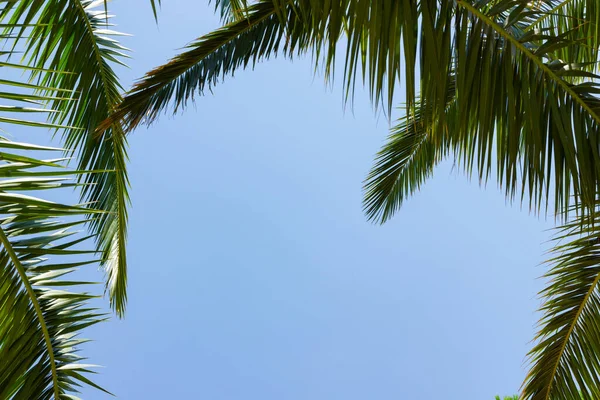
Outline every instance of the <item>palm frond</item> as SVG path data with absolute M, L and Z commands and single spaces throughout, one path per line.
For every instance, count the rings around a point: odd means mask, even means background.
M 353 1 L 327 2 L 261 0 L 247 7 L 243 18 L 201 37 L 188 46 L 188 50 L 163 65 L 147 73 L 144 78 L 137 82 L 113 115 L 101 128 L 105 129 L 112 121 L 123 120 L 128 129 L 133 129 L 142 121 L 150 123 L 171 104 L 177 110 L 197 93 L 216 83 L 221 76 L 233 74 L 237 68 L 277 54 L 281 45 L 284 56 L 313 49 L 317 55 L 316 60 L 322 59 L 328 76 L 332 73 L 336 46 L 345 28 L 353 35 L 348 46 L 347 65 L 348 87 L 352 81 L 358 60 L 362 60 L 364 69 L 370 71 L 369 81 L 376 102 L 380 100 L 384 84 L 388 84 L 388 98 L 391 102 L 396 77 L 400 75 L 400 41 L 404 30 L 408 36 L 404 38 L 406 56 L 413 61 L 407 63 L 409 69 L 415 65 L 417 37 L 415 31 L 418 22 L 416 4 L 407 0 L 402 7 L 396 2 L 373 2 L 362 0 Z M 380 52 L 382 60 L 375 62 L 366 62 L 368 51 L 375 53 Z M 402 23 L 396 21 L 391 25 L 377 23 L 388 18 L 402 18 Z M 414 73 L 408 73 L 410 93 L 414 95 Z M 363 43 L 362 37 L 372 41 Z
M 78 267 L 97 262 L 95 252 L 81 249 L 87 238 L 72 229 L 103 213 L 89 208 L 62 204 L 44 199 L 41 195 L 78 185 L 74 176 L 88 172 L 67 170 L 64 165 L 65 158 L 43 159 L 38 156 L 43 153 L 61 154 L 63 149 L 10 141 L 0 137 L 0 361 L 0 399 L 58 399 L 73 398 L 81 385 L 89 385 L 108 393 L 88 377 L 94 366 L 80 363 L 85 358 L 78 354 L 78 346 L 86 341 L 77 337 L 83 329 L 107 318 L 102 312 L 87 304 L 95 296 L 85 291 L 85 287 L 96 284 L 71 277 Z M 31 102 L 29 95 L 10 90 L 16 87 L 38 90 L 43 88 L 30 84 L 20 85 L 17 81 L 3 80 L 3 87 L 12 95 L 0 97 L 11 104 L 11 111 L 18 116 L 30 114 L 17 104 Z M 48 124 L 42 121 L 26 120 L 29 127 L 47 128 Z M 36 102 L 53 102 L 52 98 L 37 97 Z M 24 122 L 16 117 L 8 123 Z
M 296 47 L 297 41 L 285 42 L 285 30 L 278 17 L 273 2 L 260 2 L 248 8 L 244 19 L 229 24 L 214 32 L 199 38 L 187 46 L 187 50 L 163 65 L 147 73 L 144 78 L 137 82 L 111 116 L 100 126 L 100 132 L 119 121 L 130 131 L 143 122 L 150 123 L 171 104 L 176 110 L 185 106 L 188 100 L 193 99 L 195 92 L 201 93 L 215 84 L 225 75 L 232 75 L 237 68 L 255 64 L 258 60 L 276 54 L 283 46 L 290 52 Z
M 82 191 L 82 200 L 104 210 L 111 210 L 90 223 L 91 228 L 97 235 L 97 249 L 103 252 L 102 264 L 107 273 L 107 290 L 113 307 L 120 317 L 124 314 L 126 303 L 127 267 L 126 256 L 127 208 L 129 202 L 126 166 L 127 158 L 127 142 L 121 125 L 115 120 L 101 136 L 95 136 L 94 132 L 99 123 L 109 116 L 112 110 L 121 100 L 119 82 L 110 64 L 122 64 L 127 50 L 114 39 L 122 34 L 111 29 L 103 0 L 53 0 L 42 2 L 31 0 L 9 2 L 0 15 L 0 20 L 7 23 L 6 33 L 16 34 L 15 46 L 23 46 L 25 64 L 34 68 L 32 76 L 45 88 L 41 95 L 52 97 L 51 109 L 58 111 L 49 118 L 56 125 L 74 127 L 63 131 L 64 146 L 79 157 L 78 169 L 117 171 L 113 173 L 80 175 L 81 182 L 86 184 Z M 65 91 L 72 96 L 64 96 Z
M 568 208 L 571 197 L 586 210 L 593 212 L 599 185 L 600 170 L 597 138 L 599 127 L 600 103 L 596 95 L 600 87 L 592 80 L 577 81 L 578 76 L 595 77 L 591 73 L 571 64 L 547 56 L 549 50 L 571 41 L 565 38 L 552 38 L 526 32 L 519 20 L 510 21 L 511 12 L 504 15 L 493 8 L 480 10 L 459 0 L 459 7 L 451 15 L 456 36 L 446 41 L 445 48 L 436 49 L 438 55 L 448 51 L 451 63 L 447 74 L 440 78 L 438 66 L 445 63 L 430 62 L 428 67 L 422 67 L 421 101 L 415 102 L 418 108 L 407 111 L 404 124 L 400 125 L 378 157 L 376 165 L 367 179 L 365 209 L 369 217 L 388 219 L 401 203 L 429 175 L 436 160 L 451 151 L 467 172 L 477 171 L 480 181 L 487 180 L 494 166 L 499 182 L 505 189 L 508 198 L 512 199 L 520 192 L 521 202 L 528 196 L 530 208 L 534 211 L 542 210 L 544 201 L 553 202 L 558 215 Z M 436 37 L 443 37 L 448 22 L 437 32 L 432 32 L 430 40 L 423 38 L 423 47 L 436 45 Z M 423 140 L 414 140 L 417 128 Z M 413 160 L 428 160 L 428 163 L 409 163 Z
M 383 223 L 389 220 L 400 208 L 405 200 L 419 190 L 427 178 L 433 174 L 434 167 L 447 155 L 448 147 L 446 143 L 437 144 L 433 141 L 428 128 L 429 123 L 423 119 L 424 116 L 420 108 L 420 103 L 417 103 L 415 114 L 409 114 L 400 119 L 397 125 L 393 127 L 386 143 L 376 156 L 375 163 L 366 180 L 364 186 L 365 195 L 364 200 L 364 210 L 369 220 L 377 221 Z
M 77 292 L 72 290 L 91 283 L 68 279 L 79 263 L 68 262 L 67 256 L 84 253 L 84 251 L 71 249 L 80 239 L 61 244 L 61 239 L 71 234 L 66 229 L 83 222 L 59 223 L 55 218 L 59 216 L 85 216 L 89 214 L 89 209 L 63 205 L 2 190 L 0 194 L 0 212 L 2 220 L 0 227 L 0 298 L 2 302 L 0 313 L 0 398 L 11 399 L 62 399 L 67 394 L 76 392 L 80 384 L 88 384 L 105 391 L 86 377 L 92 367 L 78 363 L 85 358 L 77 354 L 77 346 L 85 340 L 75 338 L 83 329 L 106 318 L 98 309 L 86 307 L 88 300 L 95 297 L 83 291 Z M 39 183 L 46 183 L 44 179 L 36 178 Z M 39 185 L 36 190 L 49 188 Z
M 561 227 L 556 238 L 555 257 L 551 260 L 553 267 L 546 276 L 549 280 L 549 286 L 540 293 L 545 300 L 542 310 L 544 314 L 540 322 L 540 329 L 538 335 L 538 343 L 531 352 L 532 367 L 525 382 L 522 395 L 524 399 L 566 400 L 593 399 L 600 398 L 600 316 L 598 312 L 600 308 L 600 220 L 579 217 Z

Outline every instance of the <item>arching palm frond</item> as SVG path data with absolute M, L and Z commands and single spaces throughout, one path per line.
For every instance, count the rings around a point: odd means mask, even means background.
M 243 20 L 233 22 L 207 35 L 201 37 L 187 46 L 187 50 L 167 63 L 148 72 L 143 79 L 137 82 L 112 115 L 100 128 L 101 132 L 116 121 L 121 121 L 127 130 L 132 130 L 142 122 L 150 123 L 171 105 L 175 111 L 186 106 L 188 100 L 193 100 L 195 94 L 210 88 L 226 75 L 233 75 L 238 68 L 252 66 L 258 61 L 280 53 L 289 55 L 306 50 L 310 42 L 310 36 L 305 33 L 296 14 L 291 9 L 287 11 L 288 24 L 282 24 L 274 3 L 262 1 L 249 7 Z
M 110 64 L 122 64 L 126 49 L 115 39 L 121 34 L 111 29 L 103 0 L 98 1 L 82 0 L 51 0 L 42 2 L 33 0 L 24 0 L 16 2 L 9 2 L 0 15 L 0 19 L 9 26 L 5 32 L 16 36 L 15 46 L 25 50 L 24 63 L 34 68 L 32 74 L 45 88 L 40 93 L 54 98 L 51 103 L 52 110 L 60 111 L 51 116 L 51 121 L 58 125 L 73 127 L 62 130 L 64 145 L 70 153 L 75 152 L 79 159 L 78 168 L 84 170 L 109 170 L 117 173 L 80 175 L 80 181 L 87 184 L 82 191 L 82 200 L 98 208 L 111 211 L 94 220 L 89 224 L 96 235 L 97 249 L 103 252 L 102 263 L 107 273 L 107 288 L 112 306 L 120 317 L 125 312 L 127 276 L 126 247 L 128 192 L 129 184 L 126 171 L 127 145 L 122 126 L 117 122 L 111 124 L 101 136 L 95 137 L 94 132 L 99 123 L 108 117 L 113 108 L 121 101 L 121 87 Z M 56 95 L 65 91 L 70 93 L 69 99 Z
M 522 398 L 534 400 L 561 399 L 567 400 L 592 399 L 600 398 L 600 312 L 600 237 L 600 218 L 591 219 L 579 217 L 561 227 L 556 238 L 557 244 L 554 250 L 556 255 L 550 262 L 554 265 L 546 276 L 549 280 L 549 285 L 541 293 L 545 301 L 542 310 L 544 314 L 540 322 L 540 331 L 538 335 L 538 343 L 531 352 L 532 367 L 525 382 Z
M 232 75 L 239 66 L 244 67 L 279 53 L 289 56 L 311 50 L 323 61 L 327 74 L 332 73 L 336 46 L 346 26 L 350 25 L 350 32 L 356 33 L 348 47 L 347 65 L 348 87 L 353 80 L 357 62 L 362 59 L 365 70 L 372 71 L 368 79 L 372 86 L 375 100 L 379 101 L 383 89 L 375 87 L 389 81 L 388 97 L 391 101 L 395 79 L 400 71 L 400 46 L 401 34 L 405 33 L 404 41 L 407 47 L 406 55 L 413 60 L 406 64 L 414 67 L 415 60 L 417 12 L 415 3 L 407 1 L 404 7 L 394 6 L 394 13 L 390 17 L 402 17 L 402 24 L 396 22 L 393 26 L 383 25 L 387 32 L 380 32 L 376 19 L 385 21 L 389 13 L 386 7 L 374 7 L 381 2 L 373 2 L 373 10 L 365 15 L 362 11 L 372 8 L 363 0 L 355 2 L 362 3 L 354 8 L 353 2 L 344 1 L 338 7 L 337 2 L 311 2 L 307 0 L 292 1 L 288 0 L 280 1 L 262 0 L 254 3 L 246 8 L 243 19 L 231 23 L 211 33 L 201 37 L 188 46 L 187 51 L 174 58 L 166 64 L 148 72 L 144 78 L 137 82 L 113 115 L 104 125 L 103 130 L 114 121 L 123 120 L 128 129 L 133 129 L 142 121 L 150 123 L 171 104 L 176 110 L 192 98 L 195 92 L 202 93 L 206 86 L 214 85 L 223 75 Z M 380 49 L 384 63 L 367 63 L 360 52 L 376 51 Z M 370 38 L 369 29 L 377 31 L 377 42 L 363 43 L 361 37 Z M 349 17 L 359 12 L 361 17 L 349 22 Z M 331 9 L 320 9 L 318 3 L 328 4 Z M 414 79 L 409 86 L 414 95 Z M 323 24 L 314 24 L 322 19 Z M 314 3 L 315 9 L 308 4 Z M 386 70 L 388 63 L 391 68 Z
M 378 221 L 383 223 L 390 219 L 401 206 L 406 198 L 418 191 L 427 178 L 431 176 L 436 165 L 443 159 L 444 153 L 433 142 L 422 120 L 418 104 L 417 109 L 414 116 L 404 116 L 391 131 L 386 143 L 376 157 L 375 164 L 365 182 L 365 192 L 364 209 L 369 219 Z
M 94 366 L 80 363 L 85 358 L 78 354 L 78 347 L 86 341 L 78 336 L 82 330 L 105 319 L 103 313 L 87 303 L 95 296 L 85 290 L 96 283 L 80 281 L 75 273 L 78 267 L 96 263 L 96 252 L 82 249 L 88 238 L 72 229 L 101 216 L 101 212 L 85 207 L 66 205 L 47 200 L 46 196 L 54 196 L 63 189 L 77 187 L 76 176 L 87 172 L 65 169 L 64 158 L 41 158 L 43 153 L 60 155 L 63 149 L 54 148 L 16 142 L 0 137 L 0 399 L 60 399 L 73 398 L 81 385 L 89 385 L 105 391 L 87 377 Z M 57 128 L 57 124 L 44 122 L 33 117 L 39 113 L 55 114 L 56 110 L 43 108 L 43 104 L 57 100 L 30 91 L 47 92 L 47 87 L 2 78 L 0 93 L 0 123 L 5 130 L 16 124 L 34 128 Z

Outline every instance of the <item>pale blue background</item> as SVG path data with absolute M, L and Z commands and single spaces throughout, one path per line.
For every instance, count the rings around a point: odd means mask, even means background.
M 327 90 L 308 58 L 291 62 L 281 59 L 262 64 L 255 70 L 238 73 L 181 115 L 163 118 L 148 130 L 142 128 L 130 136 L 130 176 L 133 186 L 129 236 L 129 305 L 125 321 L 115 319 L 85 332 L 96 341 L 84 349 L 91 362 L 104 366 L 96 380 L 123 399 L 291 400 L 492 399 L 494 395 L 516 393 L 525 373 L 525 357 L 535 330 L 543 255 L 550 224 L 508 205 L 494 182 L 484 191 L 447 163 L 438 168 L 436 175 L 389 224 L 381 227 L 368 223 L 361 211 L 361 183 L 387 133 L 387 119 L 374 113 L 365 92 L 358 90 L 354 112 L 343 109 L 340 82 Z M 109 4 L 120 30 L 135 35 L 122 41 L 134 50 L 129 70 L 118 70 L 126 86 L 148 69 L 164 62 L 187 42 L 219 25 L 206 0 L 164 0 L 157 28 L 146 1 L 135 2 L 120 0 Z M 84 389 L 85 399 L 109 398 L 94 390 Z

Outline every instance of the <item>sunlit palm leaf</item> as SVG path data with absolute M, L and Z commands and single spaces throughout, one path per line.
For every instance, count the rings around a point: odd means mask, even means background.
M 492 9 L 480 11 L 465 3 L 451 15 L 457 34 L 443 46 L 455 45 L 436 49 L 438 54 L 449 51 L 450 73 L 442 78 L 436 77 L 438 63 L 431 63 L 432 68 L 422 68 L 429 79 L 422 79 L 423 99 L 416 110 L 408 112 L 405 123 L 398 127 L 391 137 L 392 142 L 384 148 L 367 182 L 366 210 L 370 218 L 385 216 L 386 220 L 427 176 L 435 160 L 451 151 L 468 172 L 477 171 L 480 180 L 486 181 L 494 166 L 500 182 L 511 199 L 520 191 L 522 200 L 528 195 L 532 210 L 540 210 L 544 201 L 553 201 L 557 214 L 566 209 L 571 196 L 593 209 L 600 174 L 596 138 L 598 130 L 599 103 L 595 95 L 599 87 L 591 81 L 575 83 L 569 79 L 583 72 L 576 67 L 547 58 L 548 43 L 571 42 L 567 39 L 552 39 L 525 33 L 517 20 L 513 20 L 511 30 L 502 27 L 510 25 L 510 13 L 498 14 Z M 429 163 L 406 163 L 410 160 L 421 160 L 418 150 L 410 148 L 411 142 L 428 144 L 422 148 Z M 420 141 L 413 141 L 413 130 L 417 128 L 427 137 Z M 444 36 L 443 32 L 432 32 L 432 38 Z M 423 39 L 423 47 L 437 43 Z M 455 104 L 448 109 L 448 100 Z M 439 85 L 427 83 L 438 80 Z
M 102 214 L 89 208 L 65 205 L 43 199 L 42 194 L 76 186 L 75 176 L 87 172 L 67 170 L 62 164 L 66 159 L 40 159 L 40 153 L 60 154 L 63 150 L 54 148 L 10 141 L 0 137 L 0 230 L 0 399 L 60 399 L 73 398 L 81 385 L 89 385 L 105 391 L 87 377 L 93 366 L 80 363 L 85 358 L 78 354 L 78 346 L 86 340 L 77 337 L 83 329 L 105 319 L 103 313 L 87 304 L 93 296 L 84 290 L 94 282 L 82 282 L 70 276 L 78 267 L 97 262 L 94 251 L 82 250 L 80 244 L 85 244 L 88 237 L 71 230 Z M 18 104 L 31 102 L 31 96 L 10 90 L 15 87 L 37 90 L 46 88 L 3 79 L 2 93 L 9 94 L 0 97 L 11 104 L 0 108 L 0 113 L 8 108 L 16 116 L 31 114 L 27 108 Z M 42 121 L 13 118 L 7 122 L 48 129 L 48 124 Z M 54 99 L 36 96 L 36 103 L 47 103 Z M 11 125 L 3 124 L 6 130 Z M 36 112 L 45 110 L 37 107 Z
M 79 156 L 79 169 L 110 170 L 117 173 L 81 175 L 81 181 L 87 184 L 82 191 L 82 200 L 102 209 L 111 211 L 94 220 L 90 225 L 97 236 L 98 249 L 103 252 L 102 263 L 107 273 L 107 288 L 111 302 L 118 315 L 123 315 L 126 303 L 127 267 L 125 245 L 126 241 L 128 194 L 126 139 L 119 123 L 115 122 L 100 136 L 93 136 L 96 126 L 109 115 L 113 107 L 121 101 L 120 86 L 111 64 L 121 64 L 126 50 L 114 39 L 120 34 L 107 25 L 108 16 L 105 11 L 104 1 L 74 0 L 53 0 L 42 2 L 30 0 L 9 3 L 0 16 L 9 24 L 6 33 L 19 34 L 15 45 L 25 47 L 25 59 L 28 65 L 37 68 L 32 74 L 46 88 L 41 92 L 45 96 L 53 96 L 52 109 L 59 111 L 50 118 L 56 125 L 67 125 L 75 128 L 63 130 L 65 147 Z M 77 100 L 64 99 L 64 91 Z M 61 71 L 69 73 L 55 73 L 51 71 Z

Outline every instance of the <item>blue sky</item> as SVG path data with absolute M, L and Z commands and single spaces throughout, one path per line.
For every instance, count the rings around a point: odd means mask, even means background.
M 535 330 L 543 256 L 552 223 L 536 218 L 517 206 L 509 207 L 494 182 L 485 191 L 446 162 L 436 170 L 435 177 L 384 227 L 368 223 L 361 210 L 361 183 L 387 133 L 387 118 L 373 112 L 366 93 L 358 89 L 354 111 L 343 109 L 340 82 L 327 89 L 307 58 L 291 62 L 281 59 L 259 65 L 255 71 L 240 72 L 176 117 L 166 116 L 149 129 L 141 128 L 130 136 L 131 209 L 128 253 L 130 273 L 129 304 L 126 319 L 98 325 L 85 333 L 95 341 L 84 349 L 91 362 L 103 365 L 97 380 L 122 399 L 298 400 L 431 399 L 492 399 L 494 395 L 516 393 L 525 373 L 525 357 Z M 125 86 L 154 66 L 163 63 L 187 42 L 219 25 L 206 1 L 165 0 L 157 28 L 148 3 L 119 1 L 109 4 L 120 30 L 134 35 L 122 42 L 134 50 L 129 69 L 118 69 Z M 92 389 L 82 391 L 85 399 L 109 398 Z

